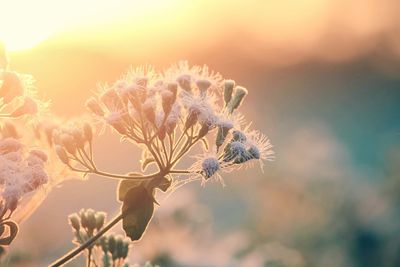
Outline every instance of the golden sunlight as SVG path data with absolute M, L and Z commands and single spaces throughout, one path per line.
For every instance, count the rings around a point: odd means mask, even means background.
M 51 35 L 77 27 L 96 25 L 113 21 L 123 20 L 128 17 L 142 17 L 155 10 L 161 10 L 168 5 L 170 7 L 175 0 L 166 1 L 122 0 L 115 1 L 95 0 L 80 1 L 76 0 L 63 1 L 43 0 L 32 1 L 26 0 L 10 0 L 0 2 L 0 41 L 4 42 L 9 51 L 13 51 L 31 48 L 50 37 Z

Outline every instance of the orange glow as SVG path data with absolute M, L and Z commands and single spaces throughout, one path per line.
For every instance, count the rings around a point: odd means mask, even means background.
M 134 0 L 119 0 L 115 1 L 93 0 L 82 1 L 78 0 L 61 1 L 45 0 L 30 1 L 22 0 L 10 0 L 0 2 L 0 40 L 4 42 L 10 51 L 20 50 L 30 48 L 42 42 L 54 34 L 79 27 L 95 26 L 112 21 L 124 20 L 128 17 L 133 17 L 142 19 L 151 12 L 164 9 L 168 6 L 173 6 L 174 0 L 164 1 L 158 0 L 154 1 Z

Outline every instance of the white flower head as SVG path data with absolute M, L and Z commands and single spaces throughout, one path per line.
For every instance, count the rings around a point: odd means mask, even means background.
M 259 132 L 260 131 L 253 130 L 247 134 L 247 144 L 249 148 L 248 149 L 249 153 L 252 155 L 253 159 L 257 160 L 260 162 L 261 168 L 263 165 L 263 161 L 273 161 L 275 158 L 274 154 L 275 154 L 271 147 L 273 147 L 268 137 L 265 135 Z
M 19 200 L 24 194 L 35 190 L 44 184 L 48 182 L 48 176 L 45 170 L 45 163 L 47 160 L 47 156 L 43 151 L 34 149 L 26 153 L 22 144 L 18 144 L 19 140 L 13 140 L 8 138 L 0 140 L 0 145 L 3 149 L 2 151 L 7 153 L 0 153 L 0 195 L 8 208 L 13 209 L 17 208 L 17 204 Z
M 208 180 L 213 180 L 219 182 L 225 187 L 225 183 L 220 173 L 222 171 L 228 171 L 228 167 L 223 161 L 219 160 L 216 154 L 207 152 L 204 152 L 203 154 L 195 156 L 194 157 L 196 160 L 194 164 L 188 170 L 195 175 L 201 175 L 203 187 Z
M 272 161 L 274 158 L 274 153 L 272 150 L 272 146 L 268 138 L 264 135 L 259 132 L 254 130 L 250 131 L 248 129 L 244 130 L 232 130 L 232 138 L 230 142 L 225 146 L 224 151 L 224 161 L 233 163 L 238 165 L 238 167 L 251 167 L 254 161 L 259 161 L 261 167 L 263 167 L 263 163 L 265 160 Z

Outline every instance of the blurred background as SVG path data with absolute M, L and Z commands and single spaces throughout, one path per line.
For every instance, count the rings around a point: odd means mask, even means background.
M 113 82 L 131 66 L 151 64 L 160 70 L 184 58 L 192 64 L 207 64 L 212 69 L 248 88 L 250 92 L 241 110 L 254 122 L 254 126 L 269 136 L 276 152 L 276 161 L 265 165 L 263 173 L 257 168 L 225 176 L 227 188 L 211 182 L 204 189 L 196 182 L 180 190 L 163 202 L 142 241 L 132 246 L 131 263 L 149 260 L 162 266 L 217 267 L 305 267 L 334 266 L 357 267 L 400 267 L 400 15 L 400 2 L 396 0 L 368 0 L 196 1 L 160 0 L 153 1 L 51 0 L 23 1 L 0 1 L 0 36 L 11 51 L 11 68 L 34 75 L 40 95 L 52 101 L 52 112 L 63 117 L 79 116 L 86 112 L 83 103 L 95 90 L 98 82 Z M 71 230 L 67 222 L 67 215 L 84 207 L 107 211 L 110 218 L 118 212 L 119 205 L 115 198 L 116 182 L 93 176 L 86 181 L 71 180 L 52 190 L 45 201 L 21 227 L 19 236 L 11 248 L 10 266 L 45 266 L 73 247 Z M 140 155 L 132 145 L 120 142 L 117 136 L 107 133 L 96 139 L 95 155 L 99 166 L 106 170 L 121 173 L 137 169 Z M 66 266 L 83 266 L 83 257 Z M 118 225 L 114 230 L 120 232 Z

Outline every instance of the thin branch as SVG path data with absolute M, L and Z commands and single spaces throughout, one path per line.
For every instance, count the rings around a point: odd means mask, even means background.
M 87 262 L 86 266 L 89 267 L 91 266 L 91 260 L 92 252 L 92 248 L 88 248 L 88 251 Z

